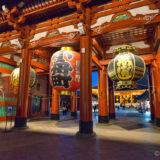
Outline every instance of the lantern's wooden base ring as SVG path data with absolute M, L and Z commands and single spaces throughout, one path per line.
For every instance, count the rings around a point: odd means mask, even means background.
M 60 118 L 59 119 L 59 114 L 51 114 L 51 120 L 59 120 Z
M 107 116 L 99 116 L 98 121 L 100 123 L 109 123 L 109 117 Z
M 28 128 L 27 125 L 27 118 L 17 117 L 15 119 L 15 124 L 13 130 L 18 129 L 24 129 Z
M 72 117 L 76 118 L 77 116 L 77 112 L 71 112 L 71 117 Z
M 115 113 L 109 113 L 109 119 L 115 119 Z
M 94 137 L 96 135 L 93 131 L 93 121 L 80 121 L 79 124 L 79 132 L 76 133 L 77 138 L 78 137 L 85 138 Z
M 160 127 L 160 118 L 155 118 L 155 125 L 158 127 Z

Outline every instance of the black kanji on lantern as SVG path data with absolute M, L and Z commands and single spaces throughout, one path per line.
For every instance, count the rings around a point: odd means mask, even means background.
M 56 61 L 55 61 L 53 66 L 51 70 L 52 74 L 52 78 L 51 76 L 52 80 L 53 86 L 63 86 L 64 88 L 68 88 L 70 87 L 69 82 L 70 80 L 71 82 L 72 78 L 70 74 L 68 73 L 71 72 L 73 69 L 69 62 L 68 62 L 64 59 L 64 55 L 63 51 L 60 51 L 59 55 L 55 57 L 53 55 L 53 59 L 57 58 L 56 59 Z M 67 58 L 70 59 L 72 55 L 67 55 Z

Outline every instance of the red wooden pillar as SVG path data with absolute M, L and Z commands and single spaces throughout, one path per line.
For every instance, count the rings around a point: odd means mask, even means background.
M 114 94 L 113 81 L 109 79 L 111 78 L 108 78 L 108 82 L 109 86 L 108 84 L 109 88 L 108 90 L 109 92 L 109 119 L 115 119 L 115 111 L 114 98 Z
M 99 70 L 99 76 L 98 74 L 99 78 L 99 100 L 98 113 L 99 117 L 98 122 L 101 123 L 108 123 L 109 121 L 108 111 L 107 104 L 107 84 L 106 79 L 107 81 L 106 74 L 106 68 L 107 67 L 103 66 L 102 70 Z
M 92 72 L 92 67 L 91 48 L 91 37 L 89 36 L 81 36 L 80 41 L 81 54 L 80 65 L 80 117 L 79 128 L 79 132 L 76 134 L 82 136 L 92 135 L 93 134 L 93 130 L 92 111 Z
M 52 87 L 52 97 L 51 112 L 51 120 L 59 120 L 59 92 L 55 89 Z
M 156 55 L 156 59 L 152 62 L 153 82 L 154 80 L 154 96 L 155 112 L 155 123 L 159 128 L 160 126 L 160 26 L 158 23 L 156 30 L 155 36 L 156 48 L 157 52 Z
M 30 118 L 32 114 L 32 95 L 29 95 L 28 98 L 28 102 L 29 100 L 28 105 L 28 110 L 27 117 Z
M 46 104 L 45 109 L 45 114 L 48 115 L 49 115 L 49 103 L 50 97 L 49 99 L 50 95 L 49 89 L 50 90 L 49 76 L 47 76 L 47 96 L 45 106 Z
M 160 68 L 160 63 L 156 62 L 158 61 L 153 61 L 152 64 L 153 77 L 154 83 L 154 96 L 155 112 L 155 123 L 159 128 L 160 126 L 160 70 L 159 72 Z
M 92 43 L 90 34 L 85 36 L 81 36 L 80 39 L 81 58 L 80 61 L 80 117 L 79 128 L 79 132 L 76 134 L 79 136 L 92 136 L 94 135 L 93 130 L 92 111 L 92 66 L 91 49 Z
M 153 90 L 153 86 L 152 71 L 151 66 L 147 66 L 148 72 L 149 86 L 149 90 L 150 104 L 151 119 L 152 122 L 154 122 L 155 116 L 155 112 L 154 99 Z
M 91 12 L 89 8 L 88 8 L 84 10 L 84 18 L 85 16 L 84 23 L 85 21 L 83 28 L 84 26 L 85 35 L 81 36 L 80 39 L 80 51 L 81 55 L 80 64 L 80 115 L 79 128 L 79 132 L 77 132 L 77 136 L 86 137 L 94 136 L 95 134 L 93 131 L 92 111 L 92 55 L 92 48 L 91 29 L 90 30 L 91 22 Z
M 28 44 L 26 41 L 22 50 L 21 59 L 22 57 L 22 63 L 20 65 L 20 74 L 19 83 L 18 92 L 17 107 L 16 111 L 15 124 L 14 128 L 26 128 L 27 122 L 27 116 L 28 102 L 29 84 L 30 74 L 31 58 L 32 54 L 29 50 L 28 48 Z
M 77 91 L 73 92 L 73 95 L 71 101 L 71 117 L 76 117 L 77 116 L 76 107 L 76 92 Z

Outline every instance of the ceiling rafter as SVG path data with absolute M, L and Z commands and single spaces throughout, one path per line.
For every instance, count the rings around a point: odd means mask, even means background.
M 12 72 L 13 71 L 5 68 L 0 67 L 0 73 L 11 74 Z
M 50 56 L 48 54 L 41 50 L 37 49 L 38 50 L 32 50 L 32 54 L 35 54 L 48 60 L 50 60 Z
M 40 63 L 33 60 L 31 61 L 31 65 L 35 67 L 45 71 L 49 71 L 49 67 L 45 65 Z M 16 66 L 17 64 L 17 62 L 13 60 L 0 56 L 0 62 L 2 62 L 12 65 Z M 0 70 L 0 72 L 1 72 L 1 71 Z
M 95 38 L 93 38 L 92 41 L 93 46 L 94 46 L 101 58 L 102 57 L 104 56 L 104 52 L 102 48 Z
M 0 56 L 0 62 L 2 62 L 6 63 L 10 65 L 16 66 L 17 64 L 17 62 L 16 62 L 11 59 L 6 58 L 2 56 Z
M 102 69 L 102 66 L 100 62 L 96 56 L 92 53 L 92 61 L 97 67 L 98 68 Z
M 6 54 L 10 53 L 8 54 L 12 53 L 15 53 L 15 49 L 10 47 L 3 47 L 5 48 L 0 48 L 0 55 L 8 53 Z
M 33 60 L 31 61 L 31 65 L 37 68 L 47 71 L 49 71 L 49 67 L 45 65 L 40 63 Z
M 152 39 L 154 35 L 155 34 L 151 33 L 149 34 L 145 34 L 133 35 L 129 35 L 125 38 L 118 37 L 112 40 L 105 40 L 103 39 L 104 44 L 103 42 L 103 44 L 105 47 L 105 48 L 109 46 L 118 45 L 126 43 L 132 43 L 142 41 L 149 39 Z

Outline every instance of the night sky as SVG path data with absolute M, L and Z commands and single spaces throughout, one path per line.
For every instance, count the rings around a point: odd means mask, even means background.
M 141 89 L 148 89 L 148 80 L 147 69 L 146 71 L 143 78 L 141 80 L 137 81 L 138 88 Z
M 144 76 L 141 80 L 137 81 L 138 89 L 148 89 L 148 81 L 147 70 Z M 92 72 L 92 86 L 98 85 L 98 72 Z
M 98 85 L 98 72 L 92 72 L 92 86 L 94 86 Z

